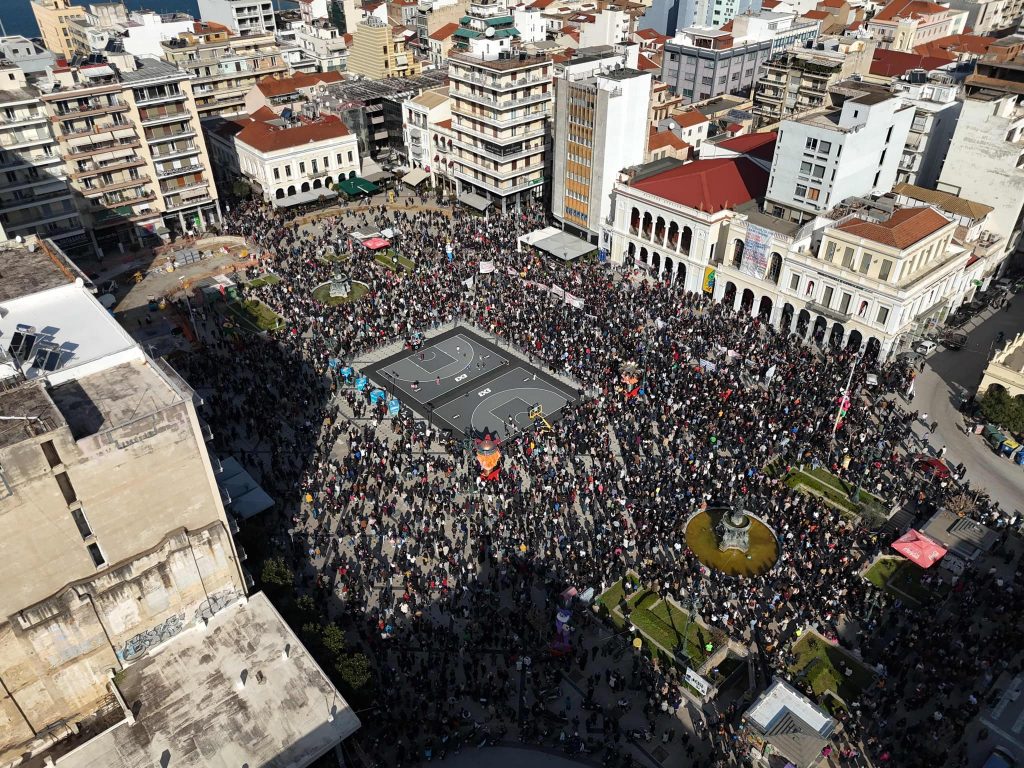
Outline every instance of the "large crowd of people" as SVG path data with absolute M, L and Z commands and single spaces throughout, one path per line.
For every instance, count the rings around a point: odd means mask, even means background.
M 284 317 L 284 327 L 263 337 L 236 333 L 210 311 L 197 314 L 205 349 L 189 357 L 187 377 L 214 393 L 211 417 L 221 452 L 235 453 L 278 501 L 272 539 L 297 572 L 296 589 L 316 596 L 327 620 L 337 621 L 373 661 L 375 707 L 357 738 L 386 765 L 407 765 L 480 741 L 517 739 L 626 765 L 640 754 L 628 745 L 652 738 L 675 741 L 694 766 L 714 766 L 744 754 L 733 706 L 707 713 L 689 706 L 693 732 L 677 718 L 682 682 L 676 668 L 626 646 L 626 638 L 577 605 L 569 644 L 558 657 L 549 653 L 561 593 L 635 582 L 696 611 L 704 625 L 753 649 L 765 676 L 779 674 L 809 692 L 809 682 L 789 674 L 791 640 L 808 627 L 849 646 L 877 673 L 873 684 L 840 712 L 847 746 L 831 755 L 834 762 L 918 766 L 967 764 L 960 734 L 992 677 L 1016 662 L 1001 642 L 1021 619 L 1020 583 L 985 575 L 960 581 L 943 605 L 941 619 L 955 630 L 934 631 L 935 611 L 918 611 L 869 586 L 860 573 L 894 538 L 880 535 L 881 520 L 849 517 L 819 498 L 787 487 L 786 469 L 819 465 L 896 506 L 926 516 L 958 489 L 955 482 L 929 482 L 916 474 L 904 454 L 914 415 L 887 391 L 905 391 L 912 373 L 898 364 L 856 359 L 856 350 L 824 349 L 674 283 L 658 282 L 635 265 L 566 264 L 517 247 L 517 237 L 546 223 L 540 209 L 478 215 L 450 206 L 422 205 L 410 200 L 351 207 L 307 225 L 255 201 L 234 206 L 224 229 L 249 238 L 259 256 L 246 277 L 272 272 L 280 279 L 242 290 Z M 395 419 L 338 375 L 337 369 L 387 344 L 461 322 L 493 334 L 534 362 L 578 382 L 586 394 L 546 430 L 506 442 L 498 479 L 483 483 L 471 449 L 406 409 Z M 757 577 L 732 577 L 704 566 L 686 544 L 685 522 L 701 508 L 738 503 L 771 524 L 780 541 L 777 564 Z M 400 251 L 416 263 L 413 272 L 387 269 L 350 237 L 354 229 L 397 231 Z M 343 268 L 369 289 L 361 300 L 330 306 L 313 298 L 313 289 L 331 279 L 337 250 L 348 256 Z M 999 509 L 981 499 L 970 515 L 1003 526 Z M 564 700 L 558 681 L 575 670 L 580 702 Z M 836 429 L 837 402 L 852 367 L 851 402 Z M 632 730 L 619 725 L 635 700 L 645 725 Z M 582 309 L 544 290 L 555 284 L 583 299 Z M 627 370 L 642 379 L 641 391 L 622 382 Z M 610 691 L 621 698 L 614 708 L 598 704 Z M 494 261 L 497 271 L 480 276 L 479 261 Z M 864 386 L 868 372 L 883 382 L 873 391 Z

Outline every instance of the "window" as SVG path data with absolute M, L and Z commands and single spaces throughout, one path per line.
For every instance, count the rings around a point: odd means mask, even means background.
M 80 507 L 76 509 L 72 510 L 71 514 L 74 521 L 83 540 L 89 539 L 93 534 L 86 518 L 84 512 Z
M 879 275 L 879 279 L 883 281 L 888 280 L 891 272 L 892 266 L 891 260 L 883 259 L 880 268 Z
M 871 264 L 872 258 L 870 254 L 865 252 L 862 256 L 859 271 L 863 274 L 867 274 L 869 270 Z
M 819 179 L 823 178 L 825 171 L 825 167 L 821 165 L 815 165 L 812 174 L 814 178 Z
M 274 168 L 273 171 L 273 176 L 275 180 L 279 180 L 280 178 L 280 169 L 278 168 Z
M 811 163 L 806 161 L 801 162 L 800 171 L 801 174 L 808 175 L 811 173 L 813 167 Z
M 818 140 L 810 137 L 806 139 L 805 148 L 811 150 L 815 150 L 818 145 Z
M 831 286 L 826 286 L 823 296 L 822 300 L 822 304 L 827 307 L 831 305 L 834 293 L 834 288 Z
M 61 464 L 62 462 L 52 440 L 44 441 L 40 446 L 50 468 L 53 468 Z
M 351 163 L 353 162 L 353 152 L 349 150 L 348 155 L 348 162 Z
M 842 265 L 844 268 L 853 269 L 854 249 L 850 247 L 845 247 L 842 259 Z
M 713 84 L 713 77 L 707 76 L 703 77 L 702 78 L 702 84 L 705 85 L 709 85 Z
M 818 152 L 825 154 L 829 154 L 831 150 L 831 143 L 827 141 L 821 141 L 818 146 Z
M 94 563 L 97 568 L 102 567 L 105 563 L 105 559 L 102 554 L 98 545 L 92 542 L 87 548 L 92 558 Z
M 885 141 L 886 145 L 889 142 L 892 136 L 894 126 L 890 126 L 888 129 Z
M 833 261 L 834 256 L 836 248 L 836 243 L 831 241 L 826 246 L 825 256 L 825 260 L 831 262 Z
M 808 200 L 813 201 L 817 201 L 820 196 L 820 189 L 811 187 L 809 188 L 806 196 Z
M 885 324 L 888 319 L 890 310 L 886 307 L 879 307 L 876 317 L 877 323 L 881 324 Z
M 849 312 L 850 305 L 852 300 L 852 295 L 848 293 L 843 293 L 840 304 L 840 310 L 843 314 Z
M 68 506 L 72 505 L 78 500 L 72 484 L 66 472 L 62 472 L 54 476 L 56 481 Z
M 305 162 L 300 160 L 299 165 L 299 173 L 301 174 L 305 174 Z
M 797 184 L 795 190 L 795 195 L 801 198 L 805 197 L 807 193 L 807 188 L 805 185 Z

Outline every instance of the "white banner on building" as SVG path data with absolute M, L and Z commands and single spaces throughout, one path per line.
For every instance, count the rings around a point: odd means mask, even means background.
M 684 679 L 686 683 L 696 690 L 702 696 L 706 696 L 711 687 L 709 682 L 695 672 L 692 668 L 687 668 Z
M 740 271 L 745 274 L 760 278 L 764 276 L 768 265 L 768 251 L 773 235 L 772 230 L 748 223 L 747 228 L 747 235 L 743 250 Z
M 480 274 L 487 274 L 491 273 L 495 271 L 495 266 L 493 261 L 481 261 L 479 265 L 479 270 Z

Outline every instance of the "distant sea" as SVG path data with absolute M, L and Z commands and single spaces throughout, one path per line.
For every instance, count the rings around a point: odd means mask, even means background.
M 37 37 L 39 33 L 31 7 L 31 0 L 0 0 L 0 20 L 7 35 L 22 35 L 28 37 Z M 147 9 L 162 13 L 177 12 L 185 12 L 199 19 L 198 0 L 125 0 L 125 4 L 129 10 Z M 279 9 L 294 8 L 296 4 L 290 0 L 275 0 L 275 7 Z M 87 5 L 87 2 L 82 1 L 73 3 L 79 5 Z

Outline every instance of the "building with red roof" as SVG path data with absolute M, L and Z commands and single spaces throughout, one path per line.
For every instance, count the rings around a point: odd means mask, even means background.
M 954 10 L 927 0 L 893 0 L 866 23 L 866 28 L 873 38 L 879 41 L 879 47 L 897 51 L 910 52 L 920 45 L 932 40 L 964 33 L 968 15 L 966 11 Z
M 973 61 L 985 55 L 988 51 L 992 44 L 996 42 L 996 38 L 972 34 L 959 34 L 945 37 L 925 43 L 914 48 L 914 53 L 931 58 L 942 58 L 946 57 L 957 62 L 966 62 Z
M 258 194 L 276 206 L 287 206 L 310 201 L 323 194 L 333 195 L 333 184 L 360 172 L 360 160 L 357 137 L 349 131 L 344 122 L 336 115 L 322 115 L 310 108 L 290 116 L 277 115 L 270 107 L 264 106 L 247 116 L 217 123 L 207 131 L 210 151 L 219 177 L 230 180 L 243 176 Z
M 769 170 L 774 156 L 777 139 L 777 132 L 760 132 L 741 135 L 718 142 L 705 144 L 700 154 L 703 159 L 730 157 L 746 157 Z
M 648 140 L 647 152 L 645 157 L 648 162 L 669 158 L 685 161 L 690 160 L 693 154 L 693 147 L 669 130 L 660 131 L 652 128 Z
M 956 65 L 954 60 L 947 57 L 931 57 L 918 54 L 884 49 L 875 49 L 869 69 L 869 74 L 876 79 L 889 79 L 902 77 L 911 70 L 922 69 L 928 72 L 952 68 Z

